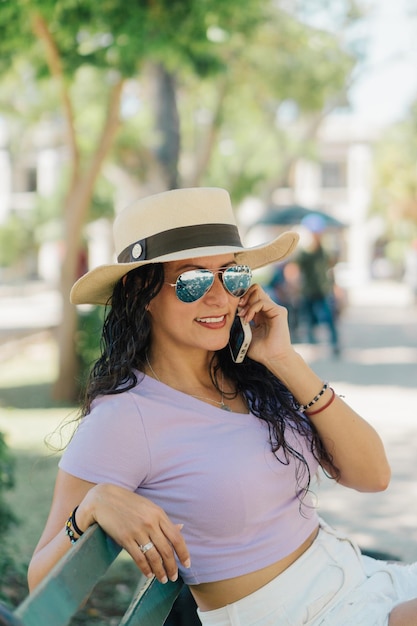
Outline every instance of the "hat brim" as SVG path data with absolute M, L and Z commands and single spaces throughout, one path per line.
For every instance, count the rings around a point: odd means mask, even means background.
M 147 259 L 135 262 L 102 265 L 88 272 L 79 279 L 73 286 L 70 293 L 70 299 L 73 304 L 84 304 L 105 305 L 110 303 L 111 298 L 115 284 L 126 274 L 132 270 L 147 264 L 174 261 L 185 259 L 226 254 L 233 254 L 237 263 L 249 265 L 253 270 L 258 269 L 272 263 L 281 261 L 288 257 L 296 248 L 299 238 L 298 233 L 292 231 L 283 233 L 270 243 L 248 248 L 228 246 L 215 246 L 185 250 L 161 256 L 151 259 Z

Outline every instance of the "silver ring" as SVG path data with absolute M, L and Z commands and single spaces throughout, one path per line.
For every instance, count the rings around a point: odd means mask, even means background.
M 154 548 L 154 543 L 153 545 L 152 541 L 150 541 L 144 545 L 139 545 L 141 552 L 144 554 L 151 549 Z

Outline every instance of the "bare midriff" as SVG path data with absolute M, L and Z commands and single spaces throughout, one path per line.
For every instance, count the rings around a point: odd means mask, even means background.
M 190 585 L 190 589 L 201 611 L 207 611 L 214 610 L 237 601 L 251 594 L 270 582 L 296 561 L 313 543 L 318 533 L 318 527 L 294 552 L 282 559 L 264 568 L 244 575 L 229 579 L 207 583 L 203 583 L 196 585 Z

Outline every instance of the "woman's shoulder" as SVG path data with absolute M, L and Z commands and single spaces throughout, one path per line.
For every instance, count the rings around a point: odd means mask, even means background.
M 91 404 L 92 410 L 98 407 L 105 407 L 115 403 L 119 404 L 123 403 L 128 404 L 132 402 L 132 397 L 129 392 L 140 393 L 140 387 L 144 385 L 146 386 L 146 382 L 147 376 L 138 370 L 134 370 L 128 380 L 120 382 L 116 389 L 109 391 L 104 391 L 100 393 L 93 399 Z
M 140 392 L 138 390 L 142 384 L 143 374 L 139 373 L 138 379 L 134 386 L 130 387 L 125 384 L 120 385 L 115 391 L 107 393 L 103 393 L 94 398 L 91 404 L 90 410 L 81 421 L 94 421 L 98 418 L 103 419 L 114 417 L 115 414 L 122 419 L 130 416 L 138 411 L 138 407 L 135 398 Z
M 133 386 L 126 384 L 121 384 L 115 392 L 98 395 L 92 402 L 90 412 L 82 419 L 90 421 L 113 419 L 116 414 L 120 421 L 128 421 L 153 411 L 162 403 L 167 402 L 172 402 L 172 394 L 175 394 L 174 390 L 162 384 L 150 377 L 139 371 L 135 371 L 136 381 Z

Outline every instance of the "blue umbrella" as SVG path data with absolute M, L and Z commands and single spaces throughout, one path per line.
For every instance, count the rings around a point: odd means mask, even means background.
M 341 229 L 346 227 L 346 225 L 332 216 L 320 210 L 311 209 L 298 205 L 293 205 L 280 207 L 272 205 L 268 208 L 267 213 L 256 223 L 260 225 L 268 225 L 287 226 L 300 224 L 307 216 L 316 215 L 320 216 L 324 222 L 327 228 L 334 228 Z

